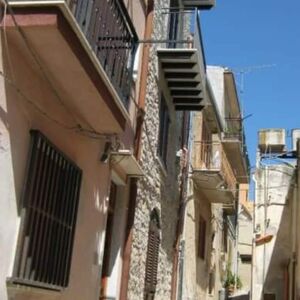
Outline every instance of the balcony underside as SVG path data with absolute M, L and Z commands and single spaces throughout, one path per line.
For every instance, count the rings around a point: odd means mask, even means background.
M 160 61 L 161 69 L 163 70 L 165 79 L 170 90 L 176 110 L 196 110 L 201 111 L 204 107 L 204 97 L 203 93 L 204 89 L 202 76 L 201 67 L 196 49 L 177 49 L 159 48 L 157 51 L 158 57 Z
M 88 43 L 69 10 L 62 3 L 59 8 L 54 6 L 48 6 L 34 7 L 30 6 L 24 7 L 13 7 L 15 15 L 18 24 L 24 33 L 28 42 L 44 70 L 50 83 L 60 99 L 64 102 L 64 106 L 75 115 L 80 123 L 94 129 L 98 132 L 109 133 L 119 133 L 123 131 L 128 117 L 126 111 L 101 66 L 92 52 Z M 30 52 L 14 23 L 12 19 L 8 16 L 6 22 L 7 35 L 14 48 L 17 47 L 24 57 L 27 62 L 33 66 L 37 63 Z M 24 85 L 24 89 L 29 88 Z
M 183 5 L 186 7 L 198 7 L 200 9 L 210 9 L 215 6 L 215 0 L 183 0 Z
M 219 170 L 194 170 L 192 177 L 194 184 L 195 188 L 207 197 L 211 203 L 215 203 L 232 204 L 234 201 L 234 195 L 233 191 L 227 190 L 226 184 L 224 178 Z
M 239 140 L 235 139 L 225 139 L 222 141 L 225 152 L 228 159 L 229 160 L 238 182 L 241 183 L 249 183 L 249 179 L 248 172 L 244 155 L 242 149 L 241 143 Z

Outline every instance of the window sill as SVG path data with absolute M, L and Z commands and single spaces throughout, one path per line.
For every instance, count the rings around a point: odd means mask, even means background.
M 50 296 L 49 300 L 50 299 L 59 299 L 60 296 L 61 298 L 61 293 L 63 290 L 63 288 L 53 287 L 49 285 L 42 286 L 34 285 L 34 283 L 30 284 L 26 282 L 19 279 L 11 278 L 7 278 L 6 284 L 8 296 L 15 296 L 20 294 L 25 295 L 29 295 L 27 296 L 33 295 L 37 297 L 44 295 Z

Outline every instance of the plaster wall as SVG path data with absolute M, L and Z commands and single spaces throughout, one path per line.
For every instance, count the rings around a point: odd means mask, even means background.
M 219 114 L 220 118 L 223 128 L 225 128 L 225 97 L 224 68 L 217 66 L 207 66 L 207 77 L 213 91 L 216 103 L 216 107 Z
M 240 255 L 252 255 L 252 248 L 253 228 L 253 223 L 252 218 L 247 212 L 243 211 L 243 206 L 239 215 L 239 232 L 238 247 L 238 251 Z M 251 262 L 244 262 L 239 258 L 238 267 L 238 274 L 241 279 L 244 291 L 249 291 L 251 286 Z
M 44 300 L 58 299 L 65 300 L 98 299 L 100 286 L 100 279 L 106 221 L 106 216 L 110 177 L 110 165 L 99 162 L 99 157 L 103 152 L 105 139 L 91 139 L 61 125 L 65 124 L 69 125 L 73 124 L 72 113 L 59 102 L 43 76 L 37 66 L 26 60 L 21 50 L 8 46 L 10 55 L 4 50 L 4 40 L 2 35 L 1 41 L 0 70 L 6 76 L 0 75 L 0 202 L 0 299 L 23 300 L 46 299 Z M 29 129 L 38 129 L 48 137 L 60 150 L 74 161 L 83 172 L 70 275 L 70 282 L 68 287 L 60 292 L 53 292 L 40 289 L 6 284 L 6 279 L 12 276 L 20 221 L 20 213 L 21 205 L 20 201 L 24 180 L 30 140 Z
M 211 230 L 210 222 L 211 224 L 211 206 L 208 200 L 200 193 L 194 190 L 193 195 L 187 204 L 186 210 L 185 231 L 184 229 L 185 237 L 184 269 L 183 292 L 183 299 L 187 300 L 190 299 L 206 299 L 207 294 L 208 278 L 211 248 L 210 242 Z M 205 259 L 198 257 L 199 233 L 199 222 L 200 216 L 206 220 L 206 238 Z
M 184 259 L 183 299 L 185 300 L 204 299 L 218 299 L 218 293 L 221 288 L 226 266 L 224 254 L 222 254 L 223 248 L 223 221 L 222 216 L 223 212 L 221 204 L 211 204 L 210 202 L 200 191 L 194 190 L 193 195 L 189 197 L 186 210 L 186 217 L 184 235 L 185 246 Z M 200 216 L 206 220 L 206 240 L 205 259 L 199 258 L 198 256 L 199 234 L 199 218 Z M 209 293 L 209 273 L 214 273 L 213 288 L 211 293 Z
M 284 299 L 284 273 L 290 257 L 291 241 L 291 201 L 288 197 L 288 191 L 293 172 L 293 168 L 285 165 L 273 165 L 259 168 L 256 173 L 256 198 L 255 221 L 255 227 L 258 232 L 260 230 L 261 235 L 268 234 L 272 234 L 273 238 L 270 242 L 263 245 L 256 246 L 254 252 L 254 300 L 260 300 L 263 293 L 272 293 L 276 295 L 276 299 Z

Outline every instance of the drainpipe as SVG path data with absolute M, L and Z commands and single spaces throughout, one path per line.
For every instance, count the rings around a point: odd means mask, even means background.
M 130 189 L 128 211 L 127 219 L 126 232 L 124 246 L 121 287 L 120 290 L 120 299 L 127 300 L 129 278 L 130 274 L 130 263 L 131 253 L 133 238 L 133 229 L 135 213 L 137 193 L 137 179 L 131 179 L 130 184 Z M 150 45 L 144 43 L 143 47 L 140 83 L 139 96 L 138 106 L 139 106 L 137 118 L 136 122 L 135 145 L 135 158 L 139 161 L 141 154 L 141 145 L 142 127 L 145 113 L 144 112 L 145 102 L 147 83 L 147 79 L 149 59 L 150 51 Z M 154 0 L 148 0 L 147 6 L 146 17 L 146 23 L 144 37 L 147 40 L 151 38 L 152 31 L 153 27 L 153 18 L 154 14 L 153 10 L 154 6 Z
M 172 273 L 171 292 L 171 300 L 177 300 L 177 286 L 178 288 L 178 299 L 182 299 L 182 280 L 183 276 L 182 272 L 183 262 L 183 249 L 184 245 L 181 241 L 184 225 L 186 195 L 187 193 L 187 184 L 189 167 L 188 161 L 189 153 L 184 151 L 189 147 L 186 145 L 186 141 L 188 144 L 190 122 L 191 120 L 189 113 L 185 112 L 183 116 L 182 127 L 182 141 L 181 148 L 183 152 L 185 162 L 181 169 L 181 180 L 179 200 L 178 217 L 176 232 L 176 236 L 174 244 L 173 269 Z M 178 278 L 178 273 L 180 267 L 179 281 Z
M 255 250 L 256 243 L 255 245 L 256 231 L 255 225 L 256 219 L 256 191 L 255 193 L 253 205 L 253 215 L 252 224 L 253 228 L 252 239 L 252 250 L 251 269 L 251 279 L 250 296 L 250 300 L 254 300 L 254 292 L 255 274 L 256 267 L 255 264 L 255 258 L 256 254 Z M 257 186 L 257 182 L 254 174 L 253 179 L 255 187 Z
M 292 290 L 291 292 L 292 296 L 291 300 L 295 300 L 297 296 L 296 282 L 296 278 L 297 254 L 297 250 L 298 242 L 297 233 L 298 224 L 297 220 L 298 208 L 298 200 L 300 195 L 299 191 L 300 181 L 300 139 L 298 139 L 297 142 L 297 158 L 296 177 L 294 190 L 293 197 L 293 205 L 292 209 L 293 216 L 292 241 Z
M 295 300 L 295 290 L 296 262 L 296 254 L 297 234 L 297 178 L 295 182 L 294 192 L 293 190 L 292 219 L 292 255 L 291 259 L 292 265 L 292 275 L 291 296 L 291 300 Z M 299 162 L 299 153 L 297 150 L 297 165 Z M 296 173 L 296 179 L 299 175 Z
M 264 166 L 264 210 L 264 229 L 263 233 L 265 237 L 266 233 L 268 219 L 268 206 L 269 202 L 268 195 L 269 173 L 269 169 L 268 166 Z M 263 247 L 263 274 L 262 278 L 263 282 L 263 295 L 265 291 L 266 267 L 266 256 L 267 252 L 266 243 L 264 243 Z
M 256 208 L 257 210 L 256 200 L 258 196 L 257 193 L 257 187 L 258 181 L 256 177 L 256 174 L 260 173 L 260 168 L 261 168 L 260 164 L 261 158 L 260 152 L 261 151 L 257 150 L 256 157 L 256 171 L 254 175 L 253 174 L 253 179 L 255 188 L 255 192 L 253 206 L 253 227 L 252 246 L 252 250 L 251 271 L 251 281 L 250 296 L 250 300 L 257 300 L 255 299 L 254 298 L 254 292 L 256 280 L 255 275 L 257 270 L 256 269 L 256 241 L 255 243 L 256 237 Z

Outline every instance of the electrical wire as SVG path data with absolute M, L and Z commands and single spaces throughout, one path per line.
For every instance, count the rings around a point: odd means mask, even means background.
M 20 95 L 29 103 L 40 113 L 45 117 L 55 123 L 62 128 L 70 130 L 74 130 L 78 133 L 88 138 L 99 140 L 111 138 L 109 137 L 117 135 L 113 133 L 109 134 L 101 133 L 96 131 L 90 124 L 87 124 L 89 129 L 84 127 L 78 122 L 76 117 L 74 113 L 68 109 L 64 102 L 61 98 L 55 87 L 54 87 L 37 55 L 31 46 L 24 32 L 16 20 L 14 12 L 7 0 L 0 0 L 5 2 L 5 11 L 8 11 L 10 14 L 14 24 L 16 27 L 25 45 L 38 67 L 44 79 L 49 86 L 55 97 L 60 104 L 71 117 L 73 121 L 76 125 L 72 126 L 67 125 L 61 122 L 50 116 L 43 110 L 33 101 L 26 96 L 16 84 L 13 79 L 10 79 L 4 72 L 0 71 L 2 76 L 17 92 Z M 7 44 L 6 28 L 4 27 L 5 40 Z M 13 75 L 12 65 L 9 57 L 9 63 Z M 4 22 L 5 25 L 5 19 Z
M 49 115 L 43 110 L 33 101 L 22 92 L 21 89 L 16 86 L 14 82 L 10 79 L 1 71 L 0 70 L 0 75 L 4 78 L 5 82 L 6 82 L 13 87 L 18 94 L 19 95 L 27 102 L 32 106 L 33 106 L 36 111 L 51 121 L 55 123 L 59 126 L 65 129 L 71 130 L 72 129 L 76 129 L 76 126 L 69 126 L 57 120 Z
M 55 87 L 54 87 L 45 70 L 37 55 L 31 46 L 24 31 L 23 30 L 19 25 L 15 17 L 14 11 L 13 10 L 10 5 L 9 6 L 8 0 L 5 0 L 5 1 L 7 5 L 8 11 L 10 14 L 14 24 L 16 27 L 26 47 L 30 53 L 35 62 L 39 69 L 44 79 L 47 83 L 58 101 L 60 104 L 67 112 L 72 118 L 74 122 L 74 123 L 78 123 L 76 118 L 73 112 L 68 109 L 64 102 L 61 98 Z

